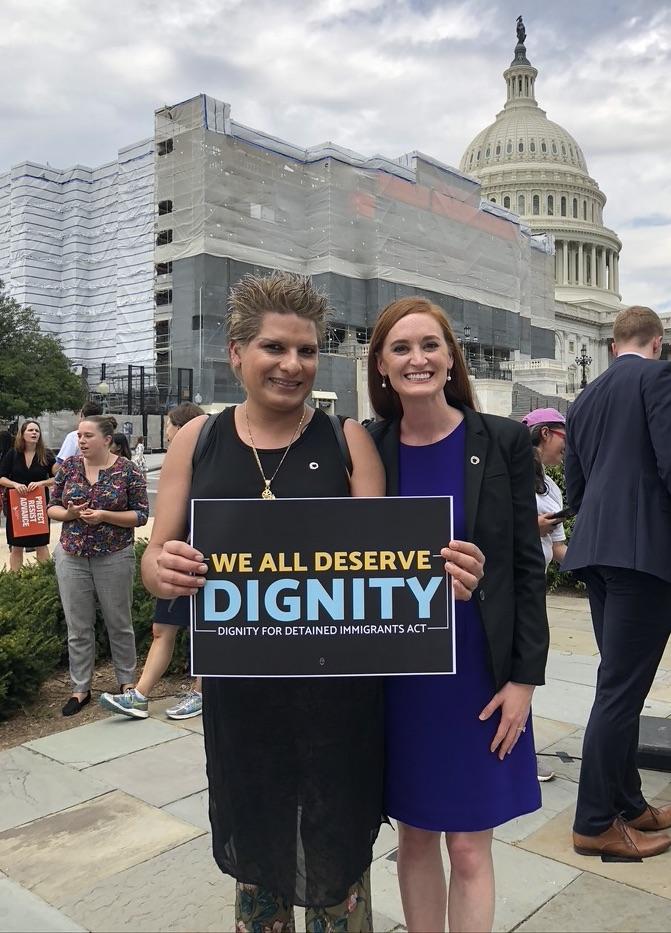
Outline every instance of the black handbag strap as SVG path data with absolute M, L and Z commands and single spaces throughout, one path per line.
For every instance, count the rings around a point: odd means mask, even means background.
M 349 478 L 351 478 L 353 467 L 352 457 L 344 431 L 343 423 L 347 420 L 346 416 L 341 416 L 330 414 L 328 416 L 336 438 L 345 469 Z
M 192 472 L 195 472 L 196 467 L 202 459 L 211 437 L 213 428 L 218 417 L 218 415 L 208 415 L 207 419 L 203 424 L 197 440 L 192 459 Z

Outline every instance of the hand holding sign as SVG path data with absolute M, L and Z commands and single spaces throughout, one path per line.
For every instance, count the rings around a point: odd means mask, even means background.
M 170 540 L 165 542 L 157 559 L 157 579 L 160 589 L 160 595 L 164 598 L 175 598 L 181 596 L 194 596 L 205 583 L 204 576 L 207 572 L 208 568 L 202 553 L 184 541 Z
M 485 560 L 484 555 L 476 545 L 470 542 L 456 541 L 450 541 L 448 546 L 440 550 L 441 556 L 445 558 L 445 571 L 451 576 L 455 600 L 469 601 L 483 576 Z
M 44 489 L 39 488 L 30 492 L 26 489 L 25 493 L 21 494 L 18 489 L 13 488 L 9 490 L 9 504 L 11 516 L 12 530 L 14 537 L 25 537 L 42 534 L 48 534 L 49 528 L 46 507 L 46 497 Z

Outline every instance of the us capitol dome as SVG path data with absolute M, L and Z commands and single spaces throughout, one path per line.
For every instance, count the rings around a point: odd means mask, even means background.
M 617 234 L 603 225 L 603 213 L 606 197 L 589 173 L 584 155 L 578 143 L 563 127 L 549 120 L 534 98 L 538 70 L 528 61 L 525 46 L 526 32 L 520 16 L 517 23 L 517 43 L 511 65 L 503 73 L 506 85 L 506 102 L 494 122 L 480 132 L 467 147 L 460 163 L 460 170 L 477 178 L 482 185 L 482 197 L 518 214 L 534 233 L 551 233 L 555 239 L 555 296 L 558 301 L 604 310 L 619 308 L 619 255 L 622 245 Z

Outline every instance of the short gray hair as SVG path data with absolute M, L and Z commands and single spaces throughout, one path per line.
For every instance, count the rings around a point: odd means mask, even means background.
M 275 271 L 265 276 L 246 274 L 231 289 L 228 305 L 228 327 L 229 339 L 244 344 L 249 343 L 259 332 L 264 314 L 270 312 L 295 315 L 313 322 L 316 328 L 318 340 L 321 342 L 325 335 L 327 320 L 331 310 L 327 296 L 315 287 L 310 277 L 288 272 Z

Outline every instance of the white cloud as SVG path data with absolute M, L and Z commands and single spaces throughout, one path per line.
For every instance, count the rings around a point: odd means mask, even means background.
M 74 0 L 5 0 L 0 38 L 0 86 L 13 91 L 1 103 L 0 171 L 26 158 L 58 165 L 103 163 L 113 157 L 118 148 L 152 134 L 154 108 L 205 92 L 231 103 L 233 118 L 305 146 L 329 140 L 364 153 L 393 156 L 417 148 L 456 166 L 467 144 L 503 107 L 505 89 L 502 73 L 512 58 L 517 5 L 511 0 L 196 0 L 118 0 L 113 4 Z M 571 2 L 534 9 L 527 20 L 529 58 L 539 70 L 537 90 L 540 105 L 578 140 L 593 175 L 608 197 L 605 220 L 624 240 L 620 279 L 625 297 L 654 306 L 667 301 L 671 232 L 667 226 L 631 227 L 631 220 L 655 213 L 671 215 L 668 156 L 671 146 L 671 122 L 666 115 L 671 94 L 671 12 L 668 4 L 639 0 L 634 16 L 623 0 L 595 0 L 588 4 Z

